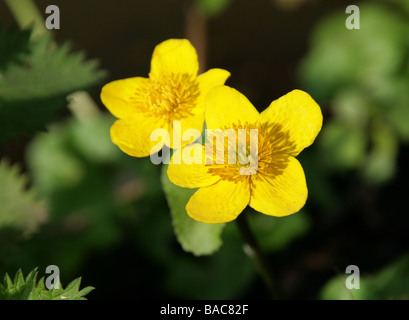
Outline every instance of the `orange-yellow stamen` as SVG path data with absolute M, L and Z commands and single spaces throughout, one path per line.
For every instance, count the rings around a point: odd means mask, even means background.
M 163 118 L 172 121 L 181 119 L 192 115 L 192 111 L 200 94 L 198 84 L 195 78 L 189 74 L 176 74 L 172 73 L 157 77 L 151 76 L 146 87 L 137 88 L 133 100 L 139 112 L 145 113 L 158 118 Z
M 226 127 L 221 130 L 216 130 L 207 137 L 209 141 L 206 145 L 206 165 L 210 174 L 219 176 L 223 179 L 235 182 L 242 181 L 248 179 L 250 180 L 257 179 L 258 175 L 279 175 L 287 165 L 289 157 L 295 155 L 295 143 L 291 141 L 287 132 L 279 125 L 271 125 L 251 124 L 247 123 L 241 124 L 240 122 L 229 128 Z M 243 137 L 243 131 L 245 129 L 245 140 Z

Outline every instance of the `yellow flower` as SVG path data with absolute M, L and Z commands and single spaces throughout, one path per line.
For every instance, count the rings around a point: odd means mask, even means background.
M 113 115 L 119 118 L 111 128 L 111 139 L 123 152 L 136 157 L 144 157 L 159 151 L 165 143 L 170 148 L 183 146 L 194 140 L 183 142 L 181 136 L 186 129 L 197 129 L 196 140 L 202 131 L 204 120 L 204 99 L 209 90 L 216 86 L 223 85 L 231 73 L 221 69 L 212 69 L 198 76 L 199 65 L 196 50 L 187 39 L 170 39 L 157 45 L 153 53 L 149 78 L 136 77 L 114 81 L 107 84 L 101 90 L 101 100 Z M 170 138 L 159 141 L 151 141 L 151 134 L 154 130 L 162 128 L 169 132 Z M 173 130 L 173 121 L 180 121 L 181 134 Z M 182 141 L 181 146 L 175 143 Z
M 195 143 L 177 151 L 173 156 L 167 172 L 169 178 L 174 184 L 188 188 L 199 188 L 190 199 L 186 206 L 187 213 L 194 219 L 206 223 L 220 223 L 232 221 L 249 205 L 256 210 L 267 215 L 276 216 L 285 216 L 299 211 L 305 204 L 308 192 L 304 172 L 301 165 L 295 157 L 305 148 L 313 143 L 322 126 L 322 114 L 319 106 L 306 92 L 295 90 L 272 102 L 270 106 L 260 114 L 244 95 L 234 89 L 226 86 L 221 86 L 210 91 L 206 100 L 206 112 L 205 117 L 207 129 L 212 129 L 214 134 L 208 135 L 208 141 L 205 146 Z M 213 142 L 218 135 L 224 136 L 221 145 Z M 215 162 L 222 151 L 223 164 Z M 179 164 L 173 163 L 175 156 L 184 160 Z M 240 140 L 240 132 L 244 131 L 246 141 Z M 237 162 L 229 161 L 233 151 Z M 237 135 L 239 139 L 230 141 L 229 137 Z M 254 151 L 252 145 L 252 137 L 257 143 Z M 247 164 L 241 159 L 249 159 Z

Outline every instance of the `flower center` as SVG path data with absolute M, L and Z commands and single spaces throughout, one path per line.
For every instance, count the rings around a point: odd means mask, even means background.
M 246 179 L 257 172 L 258 164 L 258 124 L 243 123 L 239 122 L 238 124 L 233 124 L 231 128 L 225 128 L 212 131 L 207 130 L 208 136 L 207 135 L 208 142 L 205 149 L 206 155 L 206 165 L 210 174 L 220 176 L 222 179 L 236 182 Z
M 265 125 L 244 123 L 244 124 L 239 123 L 231 128 L 226 128 L 212 132 L 208 136 L 209 141 L 206 145 L 206 165 L 210 174 L 219 176 L 223 179 L 235 182 L 247 180 L 257 179 L 258 175 L 279 175 L 287 165 L 289 157 L 295 154 L 295 143 L 290 140 L 288 133 L 285 132 L 280 125 Z
M 199 88 L 195 77 L 189 74 L 177 74 L 171 73 L 157 77 L 150 74 L 149 85 L 145 87 L 137 89 L 134 99 L 140 111 L 159 118 L 164 118 L 170 121 L 182 119 L 193 114 L 193 109 L 199 96 Z

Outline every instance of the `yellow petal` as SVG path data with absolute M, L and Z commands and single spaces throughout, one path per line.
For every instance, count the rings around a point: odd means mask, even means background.
M 196 188 L 209 186 L 219 181 L 220 177 L 209 174 L 208 169 L 205 165 L 205 147 L 198 143 L 195 143 L 175 152 L 168 167 L 167 173 L 170 181 L 176 185 L 187 188 Z
M 273 216 L 285 216 L 299 211 L 304 205 L 306 201 L 308 193 L 304 172 L 298 160 L 292 157 L 289 157 L 287 166 L 281 171 L 281 173 L 269 175 L 257 174 L 252 180 L 250 206 L 256 210 L 262 213 Z
M 107 84 L 103 87 L 100 96 L 103 103 L 113 115 L 119 118 L 131 117 L 137 112 L 137 108 L 134 101 L 132 100 L 135 96 L 138 88 L 143 88 L 147 87 L 150 80 L 146 78 L 138 77 L 123 79 L 114 81 Z
M 169 122 L 169 127 L 170 141 L 166 145 L 173 149 L 178 149 L 187 145 L 195 141 L 200 137 L 203 129 L 204 119 L 204 112 L 196 112 L 191 116 Z
M 228 71 L 215 68 L 217 69 L 212 69 L 202 74 L 197 78 L 199 87 L 199 91 L 200 93 L 195 106 L 191 110 L 191 114 L 179 120 L 180 124 L 174 121 L 169 124 L 170 129 L 170 143 L 169 147 L 176 149 L 186 146 L 196 140 L 202 133 L 204 121 L 204 113 L 205 109 L 204 102 L 205 97 L 212 88 L 223 85 L 226 80 L 230 75 Z
M 163 120 L 152 117 L 145 117 L 141 115 L 138 115 L 131 118 L 128 118 L 117 120 L 111 128 L 111 139 L 121 150 L 129 155 L 136 157 L 146 157 L 161 150 L 167 138 L 167 123 Z M 151 136 L 155 129 L 159 129 L 164 128 L 164 134 L 156 140 Z
M 256 109 L 245 96 L 236 90 L 227 86 L 220 86 L 211 90 L 208 94 L 205 101 L 205 109 L 206 107 L 205 115 L 206 125 L 208 129 L 219 129 L 232 128 L 232 124 L 238 124 L 239 120 L 243 125 L 246 121 L 249 123 L 256 123 L 258 120 L 259 114 Z
M 195 49 L 189 41 L 185 39 L 169 39 L 156 46 L 151 61 L 151 75 L 155 77 L 159 77 L 164 74 L 168 74 L 172 73 L 177 74 L 189 74 L 196 77 L 199 69 L 198 57 Z
M 224 223 L 234 220 L 246 207 L 249 202 L 250 192 L 248 181 L 233 182 L 226 180 L 221 180 L 213 185 L 201 188 L 193 194 L 186 206 L 186 211 L 190 217 L 198 221 L 208 223 Z
M 199 87 L 200 95 L 198 99 L 198 109 L 201 109 L 204 113 L 204 105 L 205 99 L 209 91 L 214 88 L 223 85 L 230 76 L 230 72 L 219 68 L 210 69 L 210 70 L 198 76 L 197 79 Z
M 317 103 L 312 99 L 310 95 L 300 90 L 295 90 L 272 102 L 268 108 L 260 114 L 260 122 L 275 125 L 280 125 L 282 131 L 288 134 L 289 138 L 295 145 L 296 152 L 293 155 L 297 154 L 307 147 L 312 144 L 321 129 L 323 120 L 321 110 Z

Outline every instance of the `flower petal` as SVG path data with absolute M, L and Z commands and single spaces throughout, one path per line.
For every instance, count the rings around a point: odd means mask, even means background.
M 169 39 L 156 46 L 154 50 L 151 62 L 151 68 L 150 72 L 152 76 L 159 77 L 164 74 L 168 74 L 172 73 L 179 74 L 189 74 L 196 77 L 199 69 L 199 64 L 197 54 L 195 49 L 189 41 L 185 39 Z
M 237 183 L 226 180 L 221 180 L 213 185 L 201 188 L 193 194 L 186 206 L 186 211 L 190 217 L 201 222 L 210 223 L 224 223 L 234 220 L 246 207 L 249 202 L 250 192 L 248 181 L 242 181 Z
M 238 91 L 228 86 L 220 86 L 211 90 L 206 97 L 205 104 L 206 109 L 205 114 L 206 125 L 208 129 L 223 129 L 232 128 L 232 124 L 236 124 L 240 121 L 243 125 L 246 121 L 249 123 L 256 123 L 259 117 L 259 113 L 246 97 Z
M 210 70 L 198 76 L 197 79 L 199 87 L 200 95 L 198 99 L 198 108 L 204 112 L 204 105 L 205 99 L 209 91 L 214 88 L 223 85 L 230 76 L 230 72 L 223 69 L 215 68 Z
M 167 123 L 163 120 L 152 117 L 145 117 L 141 115 L 137 115 L 133 117 L 117 120 L 111 128 L 111 139 L 121 150 L 129 155 L 136 157 L 145 157 L 157 152 L 162 149 L 162 148 L 167 138 Z M 165 130 L 166 135 L 162 135 L 162 138 L 158 137 L 158 141 L 152 141 L 151 136 L 152 132 L 156 129 L 160 129 L 161 127 Z
M 198 143 L 195 143 L 175 152 L 168 167 L 167 173 L 170 181 L 176 185 L 186 188 L 193 188 L 206 187 L 219 181 L 220 177 L 209 174 L 208 169 L 205 165 L 205 147 Z
M 170 129 L 170 143 L 169 147 L 176 149 L 186 146 L 196 140 L 201 134 L 203 129 L 205 108 L 204 101 L 207 94 L 212 88 L 223 85 L 226 80 L 230 75 L 228 71 L 221 69 L 212 69 L 202 74 L 197 78 L 199 87 L 200 94 L 196 102 L 195 107 L 191 110 L 192 114 L 180 119 L 180 126 L 179 124 L 174 121 L 169 125 Z M 187 139 L 182 139 L 184 135 Z M 178 144 L 180 140 L 182 144 Z M 181 129 L 179 131 L 179 125 Z M 191 138 L 187 141 L 185 140 Z
M 312 99 L 310 95 L 300 90 L 295 90 L 290 92 L 278 99 L 272 102 L 268 108 L 260 114 L 260 123 L 266 123 L 276 125 L 280 125 L 283 131 L 288 133 L 290 139 L 294 142 L 296 151 L 294 155 L 298 154 L 300 152 L 305 148 L 312 144 L 321 129 L 323 120 L 321 110 L 318 104 Z
M 285 216 L 299 211 L 304 205 L 306 201 L 308 193 L 304 172 L 302 167 L 298 160 L 292 157 L 289 157 L 287 166 L 277 175 L 269 175 L 257 174 L 252 180 L 250 206 L 256 210 L 262 213 L 273 216 Z
M 100 97 L 102 102 L 115 117 L 120 118 L 130 117 L 134 115 L 137 110 L 135 103 L 131 100 L 134 98 L 138 88 L 142 88 L 147 87 L 150 80 L 146 78 L 138 77 L 124 79 L 113 81 L 107 84 L 102 88 Z
M 169 126 L 170 142 L 165 144 L 173 149 L 178 149 L 187 145 L 195 141 L 200 137 L 203 129 L 204 119 L 204 112 L 196 112 L 192 115 L 178 120 L 170 121 Z

